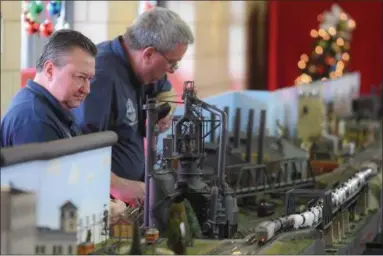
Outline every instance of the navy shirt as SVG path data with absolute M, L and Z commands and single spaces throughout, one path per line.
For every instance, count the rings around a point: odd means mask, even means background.
M 166 77 L 154 84 L 144 86 L 139 82 L 130 65 L 125 50 L 122 45 L 122 38 L 118 37 L 114 40 L 101 43 L 97 46 L 98 52 L 96 59 L 96 69 L 95 76 L 91 82 L 90 93 L 79 107 L 74 110 L 74 114 L 77 122 L 79 123 L 83 133 L 87 133 L 111 130 L 117 133 L 118 137 L 118 141 L 112 148 L 112 170 L 117 176 L 128 179 L 135 180 L 144 180 L 145 161 L 143 139 L 145 135 L 145 115 L 142 107 L 147 95 L 154 98 L 158 93 L 171 90 L 171 85 Z
M 29 79 L 26 87 L 19 91 L 12 100 L 1 123 L 1 141 L 2 147 L 7 147 L 30 143 L 46 142 L 59 139 L 70 138 L 70 137 L 80 135 L 81 131 L 74 121 L 72 113 L 68 110 L 64 109 L 54 97 L 43 87 Z

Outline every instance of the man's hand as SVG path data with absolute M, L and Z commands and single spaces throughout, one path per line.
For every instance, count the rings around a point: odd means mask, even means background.
M 168 130 L 170 127 L 172 119 L 172 115 L 167 115 L 167 116 L 158 121 L 157 126 L 159 132 L 162 133 Z
M 129 180 L 121 178 L 112 173 L 111 180 L 111 192 L 112 196 L 126 203 L 128 203 L 132 205 L 133 206 L 140 202 L 144 201 L 145 189 L 145 183 L 142 182 Z
M 127 208 L 126 204 L 122 201 L 120 200 L 114 199 L 110 201 L 110 223 L 112 224 L 119 220 L 119 216 L 123 215 Z

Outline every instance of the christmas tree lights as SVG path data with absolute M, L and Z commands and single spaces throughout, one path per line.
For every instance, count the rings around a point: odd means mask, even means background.
M 318 20 L 320 25 L 318 30 L 312 29 L 310 32 L 310 36 L 315 39 L 315 40 L 312 52 L 308 55 L 306 54 L 302 54 L 297 64 L 301 74 L 295 81 L 295 84 L 302 84 L 309 83 L 313 81 L 331 79 L 341 77 L 347 70 L 347 66 L 350 60 L 350 55 L 349 53 L 352 36 L 352 32 L 356 26 L 356 22 L 337 5 L 335 4 L 331 7 L 331 12 L 326 12 L 318 16 Z

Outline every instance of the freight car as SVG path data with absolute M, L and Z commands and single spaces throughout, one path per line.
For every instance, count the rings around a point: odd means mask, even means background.
M 295 230 L 305 228 L 314 227 L 318 225 L 322 219 L 323 209 L 323 202 L 321 198 L 315 205 L 308 210 L 300 214 L 291 214 L 291 215 L 260 223 L 256 228 L 253 236 L 258 243 L 262 245 L 272 240 L 280 233 L 290 230 Z M 377 174 L 378 170 L 378 166 L 364 168 L 351 178 L 333 190 L 332 197 L 333 208 L 336 208 L 346 202 L 352 197 L 368 182 L 369 178 Z

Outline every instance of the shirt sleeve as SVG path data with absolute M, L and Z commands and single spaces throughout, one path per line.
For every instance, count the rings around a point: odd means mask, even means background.
M 40 143 L 47 142 L 55 140 L 62 139 L 59 133 L 50 125 L 46 123 L 42 122 L 36 122 L 20 127 L 14 131 L 11 135 L 11 143 L 13 146 L 26 144 L 33 143 Z
M 156 88 L 157 86 L 156 91 L 159 93 L 170 91 L 172 90 L 172 85 L 168 79 L 167 80 L 167 76 L 166 74 L 163 78 L 156 82 L 158 83 L 155 84 Z
M 176 101 L 176 96 L 172 86 L 170 82 L 167 78 L 167 76 L 166 75 L 163 79 L 159 80 L 155 86 L 157 87 L 155 92 L 157 92 L 155 96 L 158 101 L 159 101 L 159 105 L 163 104 L 167 101 L 174 101 L 172 102 L 167 102 L 170 106 L 170 110 L 168 114 L 172 115 L 176 108 L 176 104 L 173 102 Z
M 105 131 L 109 129 L 109 124 L 111 116 L 112 104 L 114 87 L 114 83 L 111 79 L 104 76 L 95 76 L 91 82 L 90 90 L 90 94 L 86 97 L 83 103 L 77 108 L 73 111 L 76 121 L 80 125 L 81 129 L 84 134 L 95 132 Z

